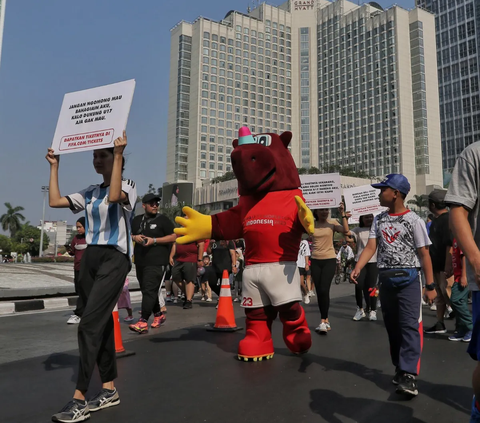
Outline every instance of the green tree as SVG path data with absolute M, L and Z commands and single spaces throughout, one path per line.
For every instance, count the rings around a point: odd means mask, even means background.
M 15 235 L 13 239 L 13 243 L 12 248 L 15 247 L 26 251 L 17 251 L 24 253 L 29 252 L 33 256 L 38 256 L 40 248 L 40 244 L 41 230 L 35 227 L 31 226 L 26 226 L 19 230 Z M 48 247 L 49 243 L 49 239 L 48 235 L 44 231 L 43 244 L 43 250 L 45 251 Z
M 162 197 L 163 189 L 162 187 L 156 188 L 154 186 L 151 182 L 148 187 L 148 189 L 147 193 L 156 194 Z
M 0 252 L 0 256 L 2 255 L 9 254 L 12 250 L 12 243 L 10 238 L 4 235 L 0 235 L 0 248 L 2 251 Z
M 211 182 L 213 184 L 227 181 L 231 180 L 236 179 L 236 177 L 233 171 L 228 171 L 223 175 L 212 179 Z
M 3 230 L 5 231 L 9 230 L 11 238 L 13 238 L 18 230 L 21 228 L 21 221 L 25 221 L 25 218 L 20 212 L 24 210 L 24 208 L 20 206 L 14 207 L 8 202 L 4 203 L 4 204 L 7 209 L 7 213 L 3 214 L 0 218 L 1 225 Z
M 407 204 L 413 205 L 417 208 L 418 208 L 419 215 L 422 216 L 422 208 L 428 208 L 428 197 L 425 195 L 414 195 L 413 198 L 407 201 Z
M 297 170 L 299 174 L 300 175 L 307 174 L 308 169 L 306 168 L 300 167 L 302 168 L 297 168 Z

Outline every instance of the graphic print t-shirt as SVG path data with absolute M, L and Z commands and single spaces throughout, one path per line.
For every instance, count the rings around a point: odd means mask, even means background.
M 306 266 L 305 257 L 310 257 L 311 253 L 308 241 L 307 240 L 303 240 L 300 244 L 300 246 L 297 259 L 297 267 L 301 268 L 305 268 Z
M 295 200 L 295 195 L 303 198 L 301 190 L 290 190 L 288 191 L 277 191 L 267 193 L 260 201 L 252 197 L 244 197 L 242 206 L 246 212 L 243 219 L 243 231 L 246 247 L 246 265 L 261 263 L 271 263 L 283 261 L 289 261 L 296 262 L 302 234 L 304 230 L 298 218 L 298 210 Z
M 429 246 L 431 243 L 427 233 L 424 221 L 412 211 L 408 210 L 401 214 L 391 214 L 384 212 L 376 216 L 372 225 L 369 238 L 377 238 L 377 265 L 379 269 L 396 268 L 420 268 L 420 262 L 417 251 L 418 248 Z

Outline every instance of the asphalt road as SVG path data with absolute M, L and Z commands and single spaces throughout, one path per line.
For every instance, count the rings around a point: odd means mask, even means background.
M 419 387 L 420 395 L 409 402 L 395 394 L 391 380 L 394 369 L 390 363 L 387 337 L 382 321 L 351 321 L 355 309 L 353 295 L 333 299 L 330 316 L 333 331 L 323 337 L 313 333 L 313 346 L 309 353 L 301 357 L 292 356 L 282 342 L 280 321 L 274 324 L 275 357 L 268 362 L 244 363 L 235 359 L 236 348 L 245 331 L 228 334 L 211 333 L 205 330 L 205 324 L 213 321 L 215 316 L 214 304 L 197 303 L 192 311 L 169 306 L 167 325 L 146 335 L 138 335 L 128 331 L 127 324 L 122 324 L 123 340 L 126 348 L 137 354 L 118 360 L 119 376 L 116 382 L 121 398 L 120 406 L 92 414 L 91 421 L 125 423 L 156 421 L 164 423 L 189 422 L 251 422 L 406 423 L 454 423 L 468 421 L 471 398 L 470 377 L 475 364 L 465 352 L 466 344 L 450 342 L 443 336 L 425 338 Z M 0 423 L 49 422 L 51 415 L 64 405 L 73 393 L 77 371 L 76 328 L 65 324 L 69 311 L 26 314 L 0 318 L 1 363 L 0 368 Z M 319 315 L 316 303 L 306 306 L 307 318 L 312 329 L 318 324 Z M 235 309 L 238 324 L 244 327 L 243 314 L 237 305 Z M 90 394 L 94 394 L 101 384 L 95 374 Z M 350 286 L 333 287 L 337 293 L 352 291 Z M 427 311 L 426 326 L 434 322 L 433 312 Z M 453 331 L 453 321 L 448 325 Z

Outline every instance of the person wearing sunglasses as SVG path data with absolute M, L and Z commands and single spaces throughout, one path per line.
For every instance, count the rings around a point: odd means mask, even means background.
M 132 238 L 135 243 L 134 250 L 134 258 L 137 276 L 142 294 L 141 316 L 138 322 L 129 326 L 130 330 L 134 331 L 140 334 L 148 332 L 148 321 L 152 313 L 154 318 L 151 328 L 158 328 L 164 323 L 166 319 L 161 310 L 158 295 L 159 288 L 168 266 L 171 246 L 175 240 L 174 225 L 168 217 L 158 212 L 160 199 L 159 195 L 148 193 L 142 199 L 142 205 L 145 213 L 134 218 L 132 222 Z

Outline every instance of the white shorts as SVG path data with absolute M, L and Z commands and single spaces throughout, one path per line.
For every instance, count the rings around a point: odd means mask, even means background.
M 269 305 L 276 306 L 302 300 L 300 284 L 300 277 L 296 262 L 278 262 L 276 263 L 265 263 L 246 266 L 243 273 L 242 290 L 242 299 L 241 306 L 245 308 L 258 308 Z

